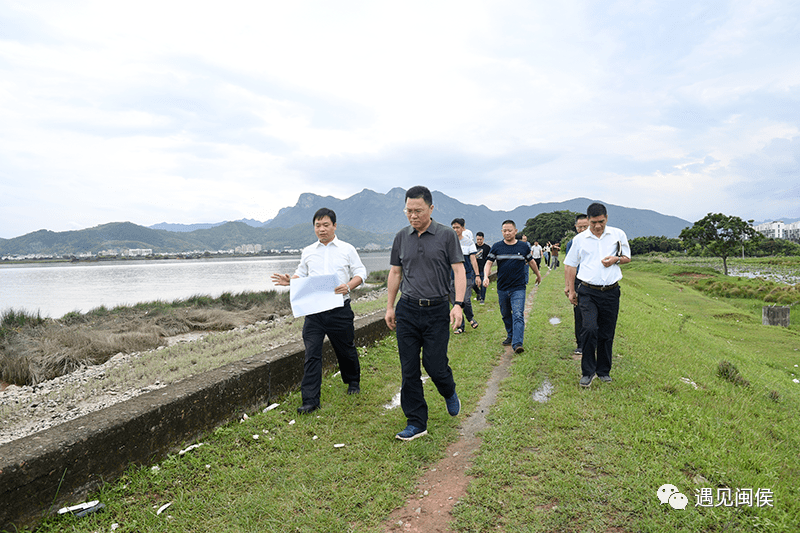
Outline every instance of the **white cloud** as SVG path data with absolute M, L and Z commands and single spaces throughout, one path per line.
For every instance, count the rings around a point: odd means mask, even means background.
M 271 1 L 199 2 L 161 0 L 132 3 L 94 1 L 34 2 L 0 1 L 0 66 L 0 195 L 15 204 L 0 211 L 0 237 L 10 238 L 44 227 L 60 232 L 122 219 L 145 225 L 163 221 L 187 223 L 243 218 L 268 219 L 304 192 L 347 197 L 366 187 L 380 192 L 422 183 L 468 203 L 483 203 L 494 209 L 513 209 L 517 205 L 585 196 L 695 220 L 714 210 L 759 219 L 792 215 L 800 178 L 791 163 L 800 135 L 800 44 L 796 29 L 800 8 L 795 2 L 593 3 L 575 0 L 556 4 L 504 1 L 378 3 L 365 1 L 296 3 Z

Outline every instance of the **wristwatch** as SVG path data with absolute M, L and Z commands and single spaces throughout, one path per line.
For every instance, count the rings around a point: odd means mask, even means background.
M 454 302 L 454 305 L 458 305 L 463 309 L 465 306 L 465 302 L 463 301 L 458 301 Z

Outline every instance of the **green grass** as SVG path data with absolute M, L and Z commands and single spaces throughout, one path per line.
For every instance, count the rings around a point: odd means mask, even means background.
M 588 391 L 578 388 L 579 361 L 573 360 L 572 308 L 564 296 L 561 269 L 544 277 L 526 328 L 525 353 L 514 357 L 511 376 L 504 381 L 479 453 L 470 472 L 475 478 L 455 512 L 455 531 L 595 531 L 599 532 L 796 531 L 800 515 L 800 423 L 797 416 L 800 400 L 798 336 L 798 329 L 761 326 L 759 301 L 708 296 L 673 277 L 663 264 L 625 269 L 611 385 L 596 381 Z M 383 408 L 399 390 L 399 367 L 393 336 L 367 349 L 362 357 L 362 395 L 347 396 L 339 376 L 324 377 L 321 410 L 308 417 L 295 416 L 299 393 L 288 394 L 278 409 L 250 414 L 249 420 L 228 424 L 201 439 L 203 446 L 182 456 L 170 455 L 155 472 L 148 466 L 131 466 L 123 477 L 90 496 L 107 504 L 107 511 L 82 518 L 49 518 L 40 531 L 107 531 L 114 521 L 122 526 L 116 531 L 380 531 L 391 510 L 404 504 L 424 469 L 441 458 L 447 445 L 457 439 L 459 418 L 448 417 L 443 401 L 429 381 L 424 387 L 430 408 L 429 436 L 403 444 L 393 437 L 406 423 L 400 409 Z M 465 414 L 474 409 L 494 364 L 499 360 L 503 331 L 493 289 L 489 291 L 486 306 L 475 306 L 480 329 L 451 337 L 451 360 Z M 773 507 L 696 507 L 695 490 L 724 488 L 773 490 Z M 684 511 L 660 504 L 655 492 L 666 482 L 677 486 L 690 502 Z M 546 379 L 555 390 L 547 403 L 533 402 L 532 394 Z M 732 369 L 749 384 L 734 384 L 719 373 L 722 362 L 730 375 Z M 159 517 L 154 510 L 169 501 L 173 505 Z
M 572 312 L 551 276 L 544 282 L 528 324 L 526 343 L 543 347 L 518 359 L 491 416 L 492 426 L 485 436 L 482 451 L 471 472 L 476 478 L 466 502 L 457 508 L 458 530 L 479 531 L 795 531 L 800 513 L 796 480 L 800 478 L 800 427 L 796 415 L 800 402 L 800 386 L 792 381 L 800 361 L 797 330 L 762 326 L 755 310 L 723 300 L 710 298 L 662 275 L 640 269 L 625 271 L 611 385 L 596 381 L 588 391 L 577 387 L 580 365 L 568 355 L 572 346 Z M 775 507 L 696 507 L 695 490 L 726 488 L 772 489 Z M 690 500 L 686 510 L 676 510 L 656 500 L 656 490 L 666 482 L 677 486 Z M 722 360 L 734 366 L 749 386 L 738 386 L 717 374 Z M 555 390 L 549 402 L 537 405 L 529 395 L 547 378 Z M 555 328 L 547 320 L 555 315 L 563 320 Z

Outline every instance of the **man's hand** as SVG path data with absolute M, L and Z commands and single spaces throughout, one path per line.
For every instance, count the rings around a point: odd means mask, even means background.
M 568 291 L 568 295 L 569 301 L 573 304 L 571 305 L 577 306 L 578 304 L 578 297 L 577 293 L 573 290 Z
M 536 274 L 536 284 L 538 285 L 540 284 L 542 279 L 539 271 L 537 271 Z
M 395 311 L 393 307 L 389 307 L 386 311 L 385 318 L 386 323 L 388 328 L 392 331 L 394 331 L 396 327 L 396 320 Z
M 483 287 L 488 288 L 490 281 L 488 276 L 485 276 L 483 280 Z
M 619 261 L 620 261 L 620 257 L 615 255 L 611 255 L 606 257 L 601 260 L 602 265 L 607 268 L 615 264 Z
M 345 295 L 343 294 L 348 294 L 350 291 L 348 284 L 344 283 L 335 288 L 335 293 Z
M 453 331 L 455 331 L 461 326 L 463 318 L 462 315 L 462 310 L 460 305 L 454 305 L 451 310 L 450 315 L 450 323 L 453 327 Z
M 277 274 L 272 274 L 271 279 L 275 285 L 286 286 L 290 285 L 290 274 L 281 274 L 275 273 Z

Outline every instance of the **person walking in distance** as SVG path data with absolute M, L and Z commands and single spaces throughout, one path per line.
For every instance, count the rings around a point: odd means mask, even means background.
M 582 355 L 582 351 L 580 337 L 582 326 L 581 314 L 578 305 L 573 305 L 574 323 L 574 332 L 576 343 L 575 355 Z M 588 217 L 584 214 L 580 214 L 576 216 L 575 225 L 576 235 L 581 233 L 589 227 Z M 567 244 L 565 248 L 565 255 L 568 254 L 574 240 L 572 238 Z M 565 294 L 569 299 L 569 289 L 566 285 L 566 271 L 565 273 Z M 576 274 L 578 273 L 576 268 Z
M 474 287 L 477 294 L 479 304 L 484 304 L 486 291 L 486 287 L 483 286 L 484 269 L 488 254 L 491 248 L 484 240 L 485 237 L 483 232 L 476 232 L 476 259 L 478 267 L 476 283 Z
M 506 339 L 501 343 L 506 346 L 511 345 L 513 350 L 517 353 L 523 353 L 524 325 L 524 310 L 526 287 L 526 274 L 529 266 L 536 276 L 536 284 L 541 283 L 541 276 L 538 268 L 532 256 L 529 245 L 516 238 L 517 233 L 516 226 L 513 220 L 505 220 L 502 225 L 503 241 L 496 242 L 490 249 L 484 269 L 484 287 L 488 287 L 492 264 L 497 261 L 497 292 L 501 314 L 507 334 Z
M 456 218 L 450 223 L 457 236 L 464 256 L 464 261 L 467 289 L 464 300 L 463 315 L 465 319 L 456 331 L 459 334 L 465 332 L 465 323 L 468 321 L 473 329 L 478 328 L 478 322 L 475 320 L 471 303 L 471 289 L 475 284 L 478 265 L 476 257 L 477 249 L 471 238 L 466 235 L 465 228 L 465 222 L 463 218 Z M 454 276 L 451 275 L 451 303 L 456 301 L 454 281 Z

